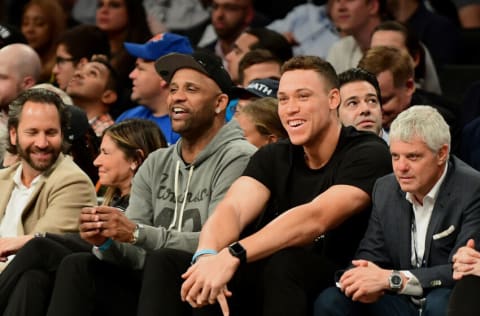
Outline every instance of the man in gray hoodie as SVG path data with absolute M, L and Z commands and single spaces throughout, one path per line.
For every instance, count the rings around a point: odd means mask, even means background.
M 108 314 L 131 315 L 136 312 L 136 302 L 142 277 L 140 272 L 144 265 L 147 253 L 166 247 L 195 252 L 201 227 L 236 178 L 240 176 L 255 150 L 243 137 L 237 122 L 225 123 L 225 109 L 229 99 L 228 94 L 232 86 L 231 80 L 218 58 L 204 53 L 196 53 L 189 55 L 175 53 L 164 56 L 157 61 L 156 70 L 170 85 L 169 107 L 173 130 L 181 135 L 181 139 L 172 147 L 160 149 L 148 157 L 134 178 L 129 206 L 125 214 L 115 208 L 103 206 L 84 209 L 80 218 L 81 237 L 93 245 L 93 254 L 83 253 L 70 255 L 63 260 L 58 271 L 48 315 L 89 315 L 100 310 Z M 150 280 L 150 276 L 144 275 L 143 280 Z

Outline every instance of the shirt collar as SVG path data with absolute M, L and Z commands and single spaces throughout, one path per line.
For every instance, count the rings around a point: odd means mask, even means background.
M 17 187 L 24 188 L 25 186 L 22 181 L 21 178 L 23 167 L 22 168 L 22 163 L 20 163 L 13 177 L 13 180 Z M 40 174 L 32 180 L 30 188 L 36 185 L 42 178 L 44 174 Z

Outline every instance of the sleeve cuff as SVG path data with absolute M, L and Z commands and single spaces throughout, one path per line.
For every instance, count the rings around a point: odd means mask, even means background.
M 404 295 L 417 296 L 422 296 L 423 294 L 423 289 L 418 279 L 410 271 L 406 270 L 402 270 L 401 273 L 403 273 L 408 279 L 408 280 L 402 290 L 397 293 Z

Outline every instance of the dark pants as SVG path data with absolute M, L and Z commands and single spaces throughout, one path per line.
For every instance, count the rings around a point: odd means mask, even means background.
M 111 315 L 119 316 L 124 315 L 128 316 L 135 315 L 137 307 L 138 295 L 140 289 L 141 279 L 141 275 L 140 271 L 136 271 L 129 268 L 125 268 L 99 260 L 92 253 L 75 253 L 65 257 L 62 261 L 59 266 L 51 299 L 47 314 L 49 316 L 75 316 L 100 315 L 104 316 Z
M 31 240 L 23 247 L 18 252 L 13 260 L 0 275 L 0 314 L 5 316 L 9 315 L 22 316 L 45 315 L 46 310 L 49 302 L 56 271 L 58 266 L 63 258 L 67 255 L 75 251 L 88 251 L 89 245 L 83 242 L 78 236 L 73 234 L 63 237 L 49 234 L 49 238 L 35 238 Z
M 308 315 L 311 311 L 310 307 L 314 297 L 326 286 L 333 284 L 333 274 L 335 267 L 328 261 L 310 249 L 300 248 L 291 248 L 280 251 L 265 259 L 239 268 L 234 277 L 227 286 L 234 294 L 228 301 L 231 315 L 273 315 L 277 316 L 288 315 Z M 192 310 L 188 304 L 181 301 L 180 296 L 180 289 L 183 282 L 180 276 L 188 269 L 192 255 L 182 251 L 170 249 L 162 249 L 154 252 L 147 258 L 143 278 L 143 282 L 139 305 L 139 311 L 137 315 L 145 316 L 156 315 L 168 316 L 181 315 L 191 315 Z M 219 306 L 215 305 L 193 311 L 194 315 L 222 315 Z
M 377 302 L 369 304 L 365 304 L 353 301 L 342 293 L 337 287 L 330 287 L 322 292 L 316 300 L 314 306 L 314 316 L 362 316 L 366 315 L 371 316 L 382 316 L 386 315 L 393 316 L 420 316 L 420 310 L 413 304 L 408 296 L 387 294 L 381 297 Z M 422 316 L 442 316 L 446 315 L 447 306 L 451 289 L 442 288 L 431 291 L 427 294 Z
M 452 292 L 449 303 L 448 310 L 448 316 L 477 316 L 480 312 L 480 277 L 476 276 L 466 276 L 459 280 L 456 284 Z

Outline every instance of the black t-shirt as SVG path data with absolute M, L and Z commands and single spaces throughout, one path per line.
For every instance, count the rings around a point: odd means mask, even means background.
M 314 170 L 309 168 L 305 162 L 303 147 L 294 145 L 286 140 L 262 147 L 253 155 L 243 175 L 251 177 L 265 185 L 271 192 L 270 200 L 267 208 L 258 223 L 256 229 L 260 228 L 280 214 L 296 206 L 307 203 L 329 188 L 334 185 L 351 185 L 357 187 L 371 195 L 374 183 L 377 178 L 391 172 L 391 161 L 388 146 L 381 138 L 369 132 L 360 132 L 352 127 L 342 127 L 337 147 L 330 160 L 324 167 Z M 354 216 L 335 229 L 325 234 L 321 240 L 319 250 L 339 264 L 345 265 L 352 257 L 356 248 L 366 229 L 370 208 Z

